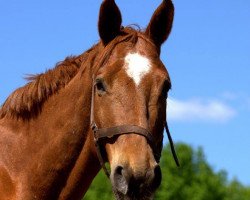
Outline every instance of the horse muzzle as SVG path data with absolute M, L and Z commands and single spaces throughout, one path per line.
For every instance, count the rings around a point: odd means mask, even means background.
M 152 169 L 137 171 L 131 169 L 130 167 L 126 166 L 118 165 L 111 171 L 111 175 L 110 177 L 113 187 L 114 192 L 118 200 L 119 199 L 151 199 L 152 196 L 155 191 L 160 185 L 162 177 L 161 172 L 159 165 L 154 166 Z

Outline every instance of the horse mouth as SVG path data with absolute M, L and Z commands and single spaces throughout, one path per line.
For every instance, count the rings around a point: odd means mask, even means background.
M 138 189 L 139 188 L 135 188 L 131 190 L 126 194 L 124 194 L 115 189 L 113 189 L 113 194 L 114 192 L 115 198 L 117 200 L 152 200 L 154 196 L 154 192 L 152 191 L 148 188 L 144 188 Z

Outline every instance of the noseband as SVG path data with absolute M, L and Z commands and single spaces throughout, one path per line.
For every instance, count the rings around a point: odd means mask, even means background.
M 107 128 L 101 128 L 99 129 L 95 122 L 94 115 L 94 106 L 95 88 L 95 84 L 94 79 L 93 77 L 92 91 L 91 106 L 90 121 L 91 125 L 91 129 L 93 133 L 96 150 L 97 154 L 100 164 L 108 178 L 110 177 L 110 174 L 107 169 L 105 165 L 105 162 L 103 156 L 101 147 L 101 143 L 106 139 L 106 140 L 116 137 L 114 136 L 118 136 L 126 134 L 135 134 L 139 135 L 144 136 L 147 140 L 152 149 L 156 162 L 159 163 L 161 154 L 157 148 L 156 149 L 155 141 L 150 131 L 142 127 L 135 125 L 123 125 Z M 165 122 L 165 127 L 173 156 L 177 166 L 180 166 L 179 163 L 177 155 L 175 151 L 174 145 L 170 132 L 168 128 L 167 122 Z

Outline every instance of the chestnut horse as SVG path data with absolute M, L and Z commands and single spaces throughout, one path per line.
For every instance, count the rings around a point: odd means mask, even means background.
M 113 0 L 104 0 L 100 9 L 98 26 L 100 38 L 100 42 L 84 53 L 75 57 L 68 57 L 54 68 L 42 74 L 28 77 L 29 82 L 23 87 L 17 89 L 10 95 L 1 108 L 0 113 L 0 200 L 67 200 L 77 200 L 83 197 L 96 174 L 103 167 L 110 178 L 116 199 L 152 199 L 154 193 L 161 181 L 161 172 L 158 164 L 163 141 L 163 135 L 166 117 L 166 98 L 171 85 L 169 74 L 160 59 L 160 49 L 162 44 L 167 38 L 171 30 L 174 12 L 174 8 L 171 0 L 164 0 L 154 13 L 145 31 L 136 30 L 130 27 L 121 27 L 122 18 L 119 9 Z M 110 176 L 104 165 L 105 161 L 110 164 Z

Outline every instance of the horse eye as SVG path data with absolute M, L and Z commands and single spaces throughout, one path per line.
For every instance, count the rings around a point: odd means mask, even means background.
M 96 81 L 96 85 L 97 91 L 102 93 L 106 91 L 106 89 L 102 80 L 101 79 L 97 79 Z
M 162 94 L 161 94 L 164 99 L 167 99 L 168 95 L 168 92 L 166 88 L 164 87 L 162 91 Z
M 167 99 L 168 97 L 168 92 L 171 88 L 171 84 L 167 81 L 165 81 L 162 89 L 162 93 L 161 94 L 163 98 Z

